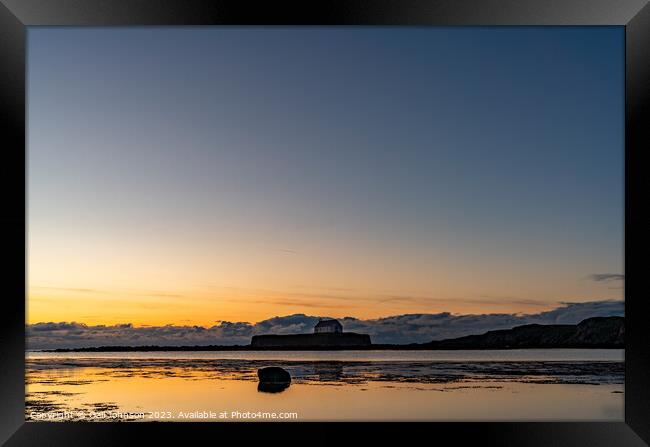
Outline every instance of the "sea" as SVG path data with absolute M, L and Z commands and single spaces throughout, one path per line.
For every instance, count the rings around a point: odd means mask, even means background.
M 624 349 L 524 349 L 509 350 L 401 351 L 397 350 L 329 351 L 195 351 L 56 353 L 31 351 L 26 353 L 26 396 L 25 417 L 28 422 L 82 421 L 101 422 L 225 422 L 378 421 L 624 421 Z M 257 370 L 269 366 L 281 367 L 291 374 L 291 384 L 272 387 L 259 382 Z

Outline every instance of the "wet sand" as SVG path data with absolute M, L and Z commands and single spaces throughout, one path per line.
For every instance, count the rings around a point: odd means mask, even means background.
M 149 358 L 27 358 L 26 420 L 31 421 L 137 421 L 352 420 L 357 421 L 380 420 L 623 420 L 624 363 L 617 361 L 398 361 L 334 361 Z M 273 365 L 285 368 L 292 376 L 291 386 L 269 393 L 258 390 L 257 368 Z

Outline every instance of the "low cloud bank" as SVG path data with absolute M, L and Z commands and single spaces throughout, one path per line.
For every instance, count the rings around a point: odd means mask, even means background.
M 178 326 L 174 325 L 135 327 L 130 323 L 110 326 L 100 325 L 93 326 L 75 322 L 43 323 L 31 324 L 26 327 L 28 349 L 76 348 L 81 347 L 127 345 L 131 346 L 154 345 L 178 346 L 185 345 L 227 345 L 248 344 L 252 335 L 269 334 L 310 333 L 320 317 L 301 314 L 270 318 L 253 324 L 244 322 L 222 322 L 209 328 L 198 326 Z M 366 333 L 370 334 L 374 343 L 405 343 L 422 342 L 482 333 L 489 330 L 506 329 L 525 324 L 575 324 L 587 318 L 599 316 L 624 316 L 624 302 L 609 300 L 580 303 L 564 303 L 554 310 L 528 315 L 508 314 L 453 315 L 449 313 L 425 314 L 407 314 L 371 320 L 365 320 L 349 317 L 339 319 L 343 325 L 344 331 Z
M 625 275 L 623 274 L 611 273 L 603 273 L 601 274 L 596 274 L 590 275 L 591 279 L 597 282 L 603 282 L 624 281 L 625 279 Z

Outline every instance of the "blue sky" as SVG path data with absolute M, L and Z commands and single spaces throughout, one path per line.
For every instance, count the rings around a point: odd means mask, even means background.
M 623 234 L 624 30 L 620 27 L 410 28 L 395 27 L 305 28 L 29 28 L 28 107 L 29 279 L 35 302 L 29 313 L 41 320 L 58 308 L 74 313 L 75 300 L 106 307 L 106 295 L 130 295 L 116 304 L 113 318 L 85 308 L 78 320 L 162 322 L 178 313 L 179 303 L 169 302 L 167 313 L 150 310 L 145 291 L 185 296 L 186 320 L 199 322 L 207 311 L 217 319 L 253 321 L 315 307 L 328 315 L 340 300 L 342 313 L 366 318 L 410 312 L 503 310 L 510 312 L 542 310 L 563 301 L 622 298 L 622 291 L 588 279 L 593 274 L 622 273 Z M 81 296 L 41 292 L 45 289 L 92 289 L 94 294 Z

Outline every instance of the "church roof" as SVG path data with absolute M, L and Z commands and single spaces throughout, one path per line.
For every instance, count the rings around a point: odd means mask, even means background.
M 341 323 L 334 319 L 329 319 L 325 320 L 321 320 L 316 324 L 316 328 L 334 326 L 342 326 Z

